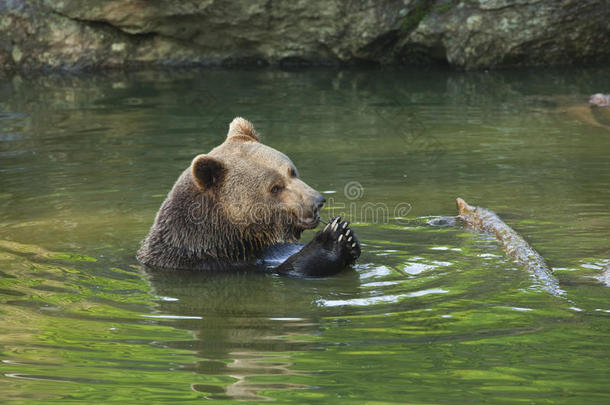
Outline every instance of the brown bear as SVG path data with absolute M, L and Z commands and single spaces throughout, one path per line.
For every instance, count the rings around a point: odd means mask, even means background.
M 332 275 L 355 261 L 361 253 L 360 244 L 347 222 L 335 218 L 305 246 L 296 243 L 304 230 L 316 228 L 320 221 L 319 212 L 325 201 L 321 194 L 302 181 L 295 166 L 287 156 L 276 150 L 259 142 L 259 136 L 249 121 L 239 117 L 231 122 L 226 140 L 207 154 L 198 155 L 180 176 L 162 205 L 149 232 L 137 254 L 138 260 L 151 268 L 190 269 L 271 268 L 280 273 L 293 275 L 316 276 Z

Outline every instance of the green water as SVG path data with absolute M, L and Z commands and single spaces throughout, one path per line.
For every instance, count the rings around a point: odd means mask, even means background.
M 0 79 L 0 403 L 169 403 L 211 400 L 221 402 L 274 400 L 278 403 L 552 404 L 608 404 L 610 400 L 610 288 L 598 280 L 610 262 L 610 132 L 583 120 L 569 108 L 585 106 L 589 93 L 610 91 L 608 69 L 482 73 L 422 72 L 407 70 L 194 71 L 35 77 L 16 76 Z M 329 202 L 322 214 L 348 216 L 363 243 L 363 253 L 355 268 L 328 279 L 295 279 L 262 274 L 146 274 L 133 257 L 168 189 L 194 156 L 222 142 L 231 119 L 239 114 L 253 122 L 268 144 L 290 155 L 305 181 L 325 194 Z M 429 225 L 435 216 L 456 215 L 455 197 L 493 209 L 534 246 L 553 269 L 566 297 L 553 296 L 538 285 L 527 270 L 511 262 L 494 239 L 458 226 Z M 610 123 L 601 111 L 594 111 L 599 122 Z

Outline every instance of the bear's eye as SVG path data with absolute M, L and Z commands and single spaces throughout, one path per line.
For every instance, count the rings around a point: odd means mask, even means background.
M 281 185 L 276 184 L 271 187 L 270 192 L 272 194 L 277 194 L 283 190 L 283 186 Z
M 290 168 L 289 171 L 289 177 L 293 178 L 297 176 L 296 171 L 294 168 Z

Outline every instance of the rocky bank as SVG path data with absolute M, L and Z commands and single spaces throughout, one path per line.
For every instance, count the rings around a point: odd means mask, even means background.
M 467 70 L 514 66 L 602 63 L 610 62 L 610 0 L 283 0 L 0 0 L 0 70 L 80 70 L 148 65 L 278 65 L 371 63 L 388 64 L 415 64 L 440 63 Z

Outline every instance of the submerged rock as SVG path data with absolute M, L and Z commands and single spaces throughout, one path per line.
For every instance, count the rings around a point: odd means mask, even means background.
M 304 0 L 273 2 L 269 0 L 171 0 L 163 1 L 137 0 L 3 0 L 0 4 L 0 69 L 68 69 L 72 70 L 140 65 L 271 64 L 279 65 L 336 64 L 365 62 L 406 64 L 440 62 L 461 68 L 474 69 L 515 65 L 537 65 L 608 61 L 610 57 L 610 9 L 606 0 L 577 1 L 531 0 Z

